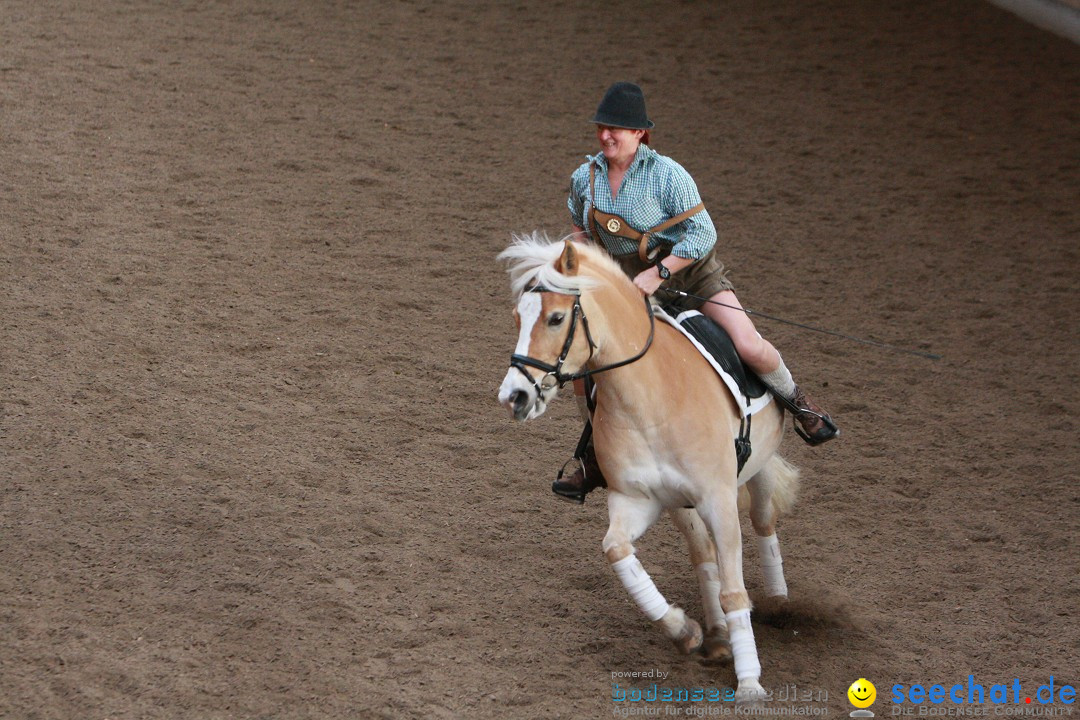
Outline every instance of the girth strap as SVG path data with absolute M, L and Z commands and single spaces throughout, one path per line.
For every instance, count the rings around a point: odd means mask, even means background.
M 633 227 L 623 218 L 616 214 L 607 213 L 597 210 L 595 202 L 595 164 L 590 162 L 590 190 L 591 204 L 589 221 L 596 227 L 601 227 L 611 234 L 638 242 L 638 256 L 643 263 L 649 263 L 653 258 L 648 255 L 648 245 L 651 235 L 665 230 L 697 214 L 705 209 L 704 202 L 700 203 L 658 225 L 643 232 L 639 231 Z

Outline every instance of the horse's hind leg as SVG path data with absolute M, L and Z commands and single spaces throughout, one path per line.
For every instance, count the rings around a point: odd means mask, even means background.
M 720 601 L 721 585 L 715 547 L 703 521 L 693 508 L 672 510 L 668 513 L 686 539 L 692 564 L 698 576 L 705 618 L 706 628 L 703 647 L 703 654 L 710 659 L 726 660 L 732 658 L 724 614 Z
M 776 521 L 780 513 L 788 510 L 793 502 L 798 480 L 798 471 L 779 456 L 773 456 L 762 470 L 747 482 L 751 500 L 750 518 L 758 540 L 759 558 L 765 585 L 766 597 L 785 599 L 789 596 L 783 570 L 783 562 L 775 529 Z
M 637 558 L 632 544 L 659 518 L 660 506 L 651 500 L 632 499 L 618 492 L 608 492 L 609 528 L 603 542 L 603 550 L 615 573 L 645 616 L 661 628 L 667 637 L 684 653 L 688 654 L 698 650 L 703 640 L 700 625 L 689 617 L 678 607 L 669 605 Z

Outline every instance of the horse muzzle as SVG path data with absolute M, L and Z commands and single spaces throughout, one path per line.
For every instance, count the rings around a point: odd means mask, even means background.
M 515 420 L 522 421 L 530 420 L 540 416 L 545 412 L 554 390 L 538 393 L 517 370 L 510 369 L 500 388 L 498 397 L 500 404 L 507 408 Z

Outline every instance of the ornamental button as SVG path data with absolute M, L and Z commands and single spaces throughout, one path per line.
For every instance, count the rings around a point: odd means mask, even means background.
M 608 231 L 612 233 L 616 233 L 621 229 L 621 224 L 618 219 L 613 218 L 609 219 L 606 225 Z

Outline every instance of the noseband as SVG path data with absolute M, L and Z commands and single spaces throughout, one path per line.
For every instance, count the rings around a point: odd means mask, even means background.
M 575 297 L 568 334 L 559 357 L 554 365 L 525 355 L 512 354 L 510 366 L 525 375 L 537 390 L 538 396 L 556 386 L 560 388 L 569 382 L 628 365 L 640 359 L 650 348 L 654 338 L 655 320 L 649 297 L 644 298 L 650 322 L 650 333 L 644 348 L 633 357 L 603 367 L 590 370 L 586 369 L 570 374 L 563 373 L 562 368 L 573 344 L 579 315 L 589 344 L 589 357 L 586 362 L 591 359 L 597 346 L 592 338 L 588 322 L 580 302 L 580 292 L 564 292 L 552 290 L 542 285 L 534 285 L 524 292 L 543 293 L 547 292 L 566 295 L 571 295 Z M 539 382 L 527 371 L 525 366 L 543 370 L 546 374 L 540 378 Z

